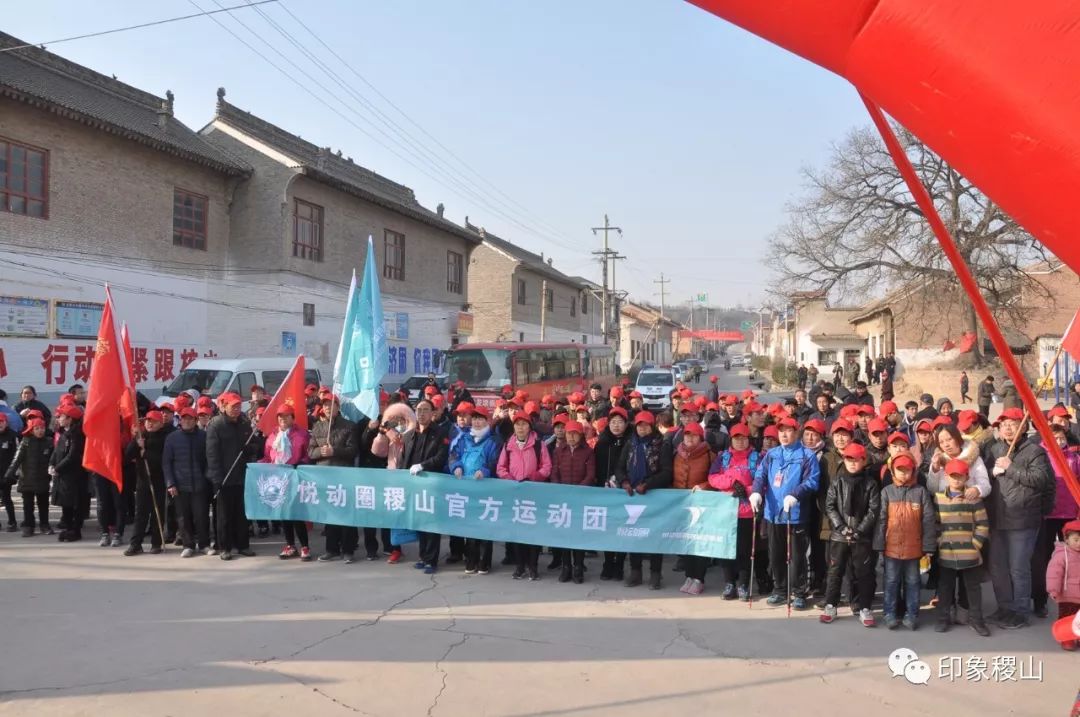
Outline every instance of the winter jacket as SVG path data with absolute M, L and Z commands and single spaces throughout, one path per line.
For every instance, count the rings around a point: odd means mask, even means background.
M 14 411 L 21 416 L 23 410 L 37 410 L 42 413 L 46 426 L 52 426 L 52 413 L 44 403 L 36 399 L 32 399 L 28 401 L 21 401 L 14 406 Z
M 982 406 L 989 406 L 992 402 L 993 397 L 995 390 L 994 383 L 983 380 L 979 385 L 977 394 L 978 404 Z
M 645 440 L 645 458 L 646 464 L 644 477 L 639 481 L 634 481 L 631 464 L 635 459 L 635 439 L 640 438 L 634 433 L 624 446 L 615 471 L 617 485 L 624 489 L 628 486 L 634 488 L 641 484 L 645 486 L 644 491 L 660 488 L 670 488 L 673 480 L 673 449 L 671 443 L 665 440 L 663 436 L 655 432 Z
M 1016 408 L 1023 409 L 1023 404 L 1018 391 L 1014 383 L 1009 379 L 1004 379 L 1001 391 L 1001 399 L 1004 411 L 1010 408 Z
M 4 414 L 7 418 L 8 428 L 17 434 L 21 434 L 25 427 L 24 422 L 20 415 L 13 409 L 7 405 L 6 401 L 0 400 L 0 413 Z
M 267 463 L 295 466 L 310 463 L 310 434 L 294 424 L 288 431 L 289 447 L 289 456 L 280 455 L 275 448 L 275 443 L 278 439 L 281 429 L 277 429 L 267 436 L 265 442 L 265 452 L 262 462 Z
M 902 486 L 894 483 L 884 487 L 881 492 L 881 507 L 873 546 L 874 550 L 881 551 L 889 558 L 904 560 L 921 558 L 923 554 L 935 552 L 937 545 L 937 522 L 933 500 L 929 491 L 924 487 L 914 483 Z
M 502 445 L 498 434 L 489 429 L 479 440 L 470 432 L 462 432 L 449 448 L 448 470 L 452 475 L 460 467 L 463 477 L 474 477 L 478 470 L 485 478 L 494 476 L 499 455 Z
M 48 470 L 53 450 L 53 438 L 47 434 L 40 439 L 30 435 L 23 437 L 4 476 L 4 483 L 11 484 L 18 474 L 18 484 L 16 488 L 19 493 L 48 493 L 50 485 L 50 477 Z
M 693 449 L 688 448 L 685 443 L 681 444 L 674 450 L 672 488 L 679 489 L 691 489 L 697 486 L 706 487 L 715 455 L 708 444 L 700 441 Z
M 746 497 L 739 500 L 738 518 L 743 519 L 753 518 L 753 510 L 748 500 L 753 484 L 753 474 L 761 457 L 760 453 L 755 452 L 748 448 L 744 451 L 737 451 L 731 449 L 717 455 L 709 471 L 708 480 L 709 486 L 715 490 L 732 493 L 736 481 L 744 486 Z
M 873 395 L 867 392 L 860 396 L 856 392 L 852 392 L 845 398 L 844 403 L 847 405 L 864 405 L 874 407 L 875 405 L 875 400 Z
M 0 486 L 9 485 L 14 482 L 15 478 L 14 471 L 9 480 L 8 475 L 9 469 L 15 457 L 19 444 L 19 436 L 17 432 L 9 427 L 0 432 Z
M 865 466 L 861 473 L 853 475 L 848 472 L 845 466 L 841 466 L 837 474 L 833 476 L 829 484 L 826 500 L 826 514 L 831 526 L 830 540 L 834 542 L 856 542 L 872 543 L 874 537 L 881 508 L 881 487 L 876 474 Z M 842 533 L 847 527 L 854 531 L 854 540 L 850 540 Z
M 771 523 L 800 524 L 811 515 L 812 511 L 808 503 L 813 500 L 819 487 L 820 467 L 817 456 L 799 443 L 788 447 L 778 446 L 768 451 L 756 469 L 753 492 L 763 496 L 765 509 L 765 520 Z M 783 509 L 783 499 L 788 495 L 794 495 L 799 502 L 786 514 Z
M 387 468 L 408 468 L 408 465 L 402 465 L 402 453 L 404 446 L 403 441 L 391 442 L 383 432 L 377 432 L 373 439 L 371 446 L 371 453 L 378 458 L 385 458 Z M 383 414 L 381 421 L 381 426 L 387 426 L 392 423 L 401 426 L 403 435 L 415 430 L 418 424 L 415 414 L 407 404 L 399 403 L 387 407 Z
M 992 492 L 992 485 L 987 474 L 987 467 L 981 459 L 978 444 L 971 441 L 965 441 L 958 457 L 969 465 L 968 485 L 978 488 L 981 498 L 986 499 Z M 944 491 L 947 486 L 947 479 L 943 467 L 934 470 L 932 462 L 928 472 L 926 484 L 928 489 L 934 494 Z
M 162 466 L 166 487 L 176 489 L 184 493 L 200 493 L 209 491 L 210 484 L 207 478 L 207 437 L 203 430 L 196 428 L 189 432 L 182 429 L 173 430 L 165 440 L 162 458 Z
M 174 430 L 171 426 L 163 426 L 158 431 L 143 433 L 144 447 L 141 451 L 137 442 L 133 440 L 129 442 L 125 450 L 125 457 L 129 460 L 134 462 L 139 480 L 145 480 L 147 476 L 147 467 L 149 467 L 150 475 L 156 483 L 164 483 L 164 474 L 162 465 L 165 441 Z
M 1005 440 L 997 440 L 986 447 L 985 464 L 993 489 L 987 506 L 993 529 L 998 530 L 1039 528 L 1043 516 L 1051 512 L 1056 496 L 1056 483 L 1048 455 L 1042 447 L 1027 435 L 1018 440 L 1011 458 L 1011 466 L 1001 475 L 993 475 L 993 469 L 996 459 L 1006 455 L 1009 447 Z
M 815 527 L 819 530 L 819 539 L 826 540 L 830 538 L 832 531 L 832 526 L 829 520 L 826 508 L 826 500 L 828 496 L 828 490 L 832 480 L 844 466 L 843 458 L 835 447 L 831 447 L 819 456 L 819 463 L 820 471 L 818 488 L 815 495 L 816 503 L 820 520 L 820 525 Z
M 81 421 L 73 421 L 67 429 L 60 432 L 50 459 L 50 463 L 55 471 L 53 487 L 55 505 L 67 508 L 79 508 L 88 489 L 87 474 L 82 464 L 85 447 L 85 437 L 82 430 Z
M 552 483 L 592 486 L 596 486 L 596 468 L 594 451 L 583 442 L 573 449 L 567 444 L 560 445 L 554 452 L 551 479 Z
M 552 467 L 550 454 L 543 446 L 538 435 L 531 431 L 522 446 L 514 435 L 505 443 L 499 455 L 496 472 L 499 478 L 519 481 L 530 481 L 543 482 L 548 481 L 551 475 Z
M 427 428 L 422 430 L 419 426 L 414 430 L 407 433 L 403 436 L 401 463 L 398 467 L 404 469 L 409 469 L 414 465 L 421 465 L 421 471 L 441 473 L 446 471 L 449 448 L 449 439 L 445 430 L 430 424 Z
M 938 542 L 938 559 L 941 566 L 956 570 L 961 570 L 976 567 L 982 563 L 981 549 L 990 536 L 988 515 L 982 500 L 967 503 L 962 494 L 953 495 L 946 489 L 934 494 L 937 506 L 939 537 Z
M 1055 461 L 1051 460 L 1051 464 L 1054 470 L 1056 489 L 1054 505 L 1047 518 L 1067 519 L 1071 520 L 1080 515 L 1080 509 L 1067 486 L 1065 476 Z M 1069 466 L 1075 476 L 1080 477 L 1080 448 L 1074 447 L 1066 447 L 1063 451 Z
M 309 445 L 309 460 L 317 465 L 348 467 L 354 466 L 357 453 L 360 431 L 358 425 L 338 414 L 334 419 L 332 424 L 327 420 L 320 420 L 313 425 Z M 320 450 L 325 446 L 330 446 L 334 452 L 328 457 L 323 457 Z
M 597 485 L 604 486 L 615 477 L 616 468 L 624 447 L 629 438 L 629 432 L 625 432 L 619 436 L 615 436 L 610 429 L 606 429 L 600 434 L 594 447 L 596 479 Z
M 252 426 L 245 416 L 239 416 L 236 421 L 230 421 L 225 415 L 219 415 L 211 419 L 205 430 L 207 478 L 218 490 L 227 479 L 230 488 L 243 487 L 246 472 L 247 458 L 245 447 L 252 434 Z M 307 445 L 307 431 L 301 431 L 304 435 L 304 450 Z
M 1064 543 L 1058 543 L 1047 567 L 1046 578 L 1047 591 L 1057 603 L 1067 602 L 1080 605 L 1080 550 L 1071 549 Z

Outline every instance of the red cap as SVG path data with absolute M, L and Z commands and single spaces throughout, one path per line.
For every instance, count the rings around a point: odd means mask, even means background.
M 700 408 L 704 408 L 708 402 L 708 399 L 703 395 L 698 395 L 694 397 L 693 403 Z
M 891 466 L 894 468 L 903 468 L 905 467 L 911 470 L 915 470 L 915 463 L 913 457 L 909 454 L 905 453 L 901 453 L 891 459 Z
M 249 389 L 251 393 L 253 393 L 258 390 L 258 391 L 262 391 L 265 390 L 261 386 L 257 384 L 253 384 Z
M 839 416 L 846 419 L 853 418 L 859 414 L 859 407 L 853 404 L 843 405 L 840 411 Z
M 926 419 L 922 419 L 916 424 L 915 429 L 916 433 L 920 432 L 933 433 L 934 426 L 932 422 Z
M 682 414 L 682 413 L 697 414 L 698 412 L 698 408 L 696 404 L 690 403 L 685 403 L 680 409 L 679 413 Z
M 966 433 L 979 421 L 979 414 L 973 410 L 964 410 L 959 413 L 957 420 L 957 426 L 960 431 Z
M 584 395 L 579 392 L 572 392 L 568 397 L 568 402 L 575 404 L 583 403 L 585 399 Z
M 594 426 L 595 430 L 599 433 L 604 431 L 608 424 L 608 418 L 601 417 L 595 421 Z
M 174 398 L 174 403 L 177 408 L 192 405 L 192 400 L 190 396 L 186 393 L 181 393 Z
M 712 411 L 716 412 L 719 411 L 719 405 L 715 402 L 708 402 L 705 406 L 705 411 Z
M 726 405 L 732 405 L 737 403 L 737 397 L 732 394 L 729 394 L 722 397 L 722 402 Z
M 857 410 L 858 414 L 863 415 L 867 415 L 872 416 L 876 415 L 874 408 L 868 405 L 858 405 Z
M 63 405 L 69 403 L 75 403 L 75 398 L 73 394 L 69 393 L 63 393 L 59 398 L 59 405 Z
M 718 377 L 715 375 L 711 375 L 709 379 L 711 381 L 710 382 L 714 383 L 718 382 Z
M 731 437 L 740 436 L 749 436 L 749 427 L 744 423 L 735 423 L 729 429 L 729 434 Z
M 28 435 L 32 432 L 35 427 L 45 427 L 45 423 L 43 419 L 39 418 L 34 418 L 27 421 L 26 427 L 24 430 L 22 435 Z
M 581 404 L 574 409 L 574 413 L 578 415 L 583 414 L 588 415 L 590 412 L 587 406 Z
M 527 401 L 524 406 L 524 411 L 531 415 L 539 413 L 539 405 L 534 401 Z
M 621 398 L 625 395 L 622 387 L 618 386 L 613 386 L 608 393 L 611 398 Z
M 866 450 L 862 445 L 855 443 L 850 443 L 842 450 L 841 455 L 846 458 L 863 459 L 866 457 Z
M 967 462 L 961 459 L 951 459 L 946 464 L 944 468 L 945 475 L 960 475 L 967 476 L 969 473 L 969 466 Z
M 803 428 L 805 430 L 809 429 L 823 435 L 825 432 L 825 425 L 823 420 L 819 419 L 810 419 L 804 423 Z
M 1070 616 L 1061 618 L 1055 621 L 1052 625 L 1052 634 L 1055 640 L 1061 643 L 1080 640 L 1080 612 Z
M 514 392 L 514 399 L 523 402 L 528 402 L 530 399 L 529 394 L 525 389 L 520 389 Z
M 563 425 L 571 423 L 570 415 L 566 414 L 560 414 L 555 416 L 552 422 L 552 426 L 563 424 Z
M 798 422 L 794 418 L 789 416 L 781 419 L 777 424 L 778 431 L 781 428 L 787 428 L 798 429 L 799 427 Z
M 342 402 L 340 396 L 332 393 L 328 393 L 321 396 L 321 403 L 335 403 L 340 406 Z
M 440 394 L 436 394 L 429 399 L 432 404 L 434 408 L 440 408 L 444 406 L 446 402 L 446 400 L 444 396 Z
M 513 394 L 513 388 L 511 384 L 504 384 L 500 389 L 500 394 Z
M 868 421 L 867 428 L 870 433 L 888 433 L 888 425 L 883 419 L 877 418 Z
M 742 394 L 742 398 L 745 400 L 752 400 L 756 395 L 752 389 L 745 389 Z
M 948 416 L 939 416 L 934 419 L 931 425 L 935 429 L 941 426 L 952 425 L 952 422 Z
M 475 406 L 471 408 L 470 413 L 472 417 L 480 416 L 486 419 L 490 419 L 490 415 L 487 409 L 482 406 Z M 459 406 L 459 412 L 460 410 L 460 404 Z
M 277 409 L 276 416 L 285 415 L 295 416 L 295 410 L 292 405 L 288 404 L 283 404 Z
M 475 412 L 476 407 L 473 403 L 466 401 L 460 402 L 454 412 L 460 415 L 471 414 Z
M 762 405 L 755 402 L 751 401 L 744 406 L 744 412 L 748 414 L 765 411 L 765 406 Z
M 544 408 L 554 405 L 555 401 L 554 397 L 550 394 L 546 394 L 541 397 L 540 404 Z
M 850 422 L 842 417 L 834 420 L 830 428 L 830 435 L 834 434 L 838 431 L 844 431 L 850 434 L 854 434 L 854 428 Z
M 629 395 L 629 398 L 632 399 L 636 398 L 638 399 L 642 399 L 643 397 L 641 393 L 635 390 L 636 391 L 632 391 Z
M 621 416 L 624 420 L 628 420 L 628 414 L 623 408 L 619 407 L 612 407 L 608 413 L 609 422 L 612 417 L 617 416 Z
M 690 423 L 683 427 L 684 433 L 695 435 L 704 438 L 704 430 L 702 426 L 698 423 Z
M 176 409 L 173 404 L 169 402 L 165 402 L 159 406 L 159 410 L 163 411 L 167 411 L 175 413 Z
M 454 383 L 455 388 L 460 390 L 466 388 L 466 384 L 463 380 L 459 380 Z
M 318 391 L 318 386 L 314 384 L 308 384 L 305 388 L 305 395 L 315 395 Z
M 512 414 L 512 422 L 515 423 L 522 421 L 529 423 L 531 426 L 532 419 L 528 413 L 520 410 L 516 411 Z
M 766 437 L 768 437 L 779 440 L 779 431 L 776 425 L 771 425 L 764 428 L 763 435 Z
M 635 425 L 643 423 L 650 425 L 655 425 L 655 417 L 650 411 L 639 411 L 636 415 L 633 421 Z
M 255 415 L 256 421 L 259 421 L 265 413 L 267 407 L 263 406 L 256 407 Z
M 509 404 L 505 399 L 500 398 L 495 400 L 495 404 L 494 404 L 496 408 L 504 408 Z
M 910 445 L 910 441 L 908 437 L 904 432 L 900 431 L 896 431 L 889 436 L 887 442 L 889 444 L 897 443 L 899 442 L 905 445 Z
M 73 404 L 67 404 L 60 406 L 57 410 L 57 414 L 67 416 L 74 420 L 80 420 L 83 416 L 83 409 Z
M 144 420 L 156 421 L 157 422 L 163 422 L 164 418 L 161 412 L 155 410 L 151 410 L 145 415 Z
M 179 414 L 181 418 L 197 418 L 196 412 L 190 407 L 186 407 L 180 410 Z
M 241 396 L 232 392 L 227 392 L 218 397 L 219 402 L 224 406 L 228 406 L 234 404 L 242 404 L 243 400 Z
M 1062 528 L 1062 536 L 1067 537 L 1069 533 L 1076 532 L 1080 532 L 1080 519 L 1074 519 L 1064 524 Z
M 1007 408 L 998 417 L 997 421 L 1009 420 L 1022 421 L 1024 418 L 1024 412 L 1018 408 Z
M 1048 413 L 1048 418 L 1059 417 L 1063 417 L 1071 419 L 1071 415 L 1066 407 L 1061 405 L 1055 405 Z
M 430 396 L 440 393 L 437 387 L 433 385 L 429 385 L 424 388 L 424 392 L 425 396 Z
M 896 403 L 890 400 L 881 403 L 878 410 L 880 416 L 884 418 L 892 413 L 895 413 L 899 411 Z
M 684 401 L 690 401 L 694 396 L 693 390 L 687 387 L 685 387 L 680 390 L 680 394 Z
M 213 415 L 213 411 L 212 407 L 206 406 L 201 406 L 197 408 L 197 416 L 203 416 L 201 415 L 211 416 Z
M 571 432 L 584 433 L 584 427 L 580 422 L 576 421 L 570 421 L 566 423 L 566 431 L 567 433 Z
M 213 402 L 211 398 L 207 396 L 200 396 L 196 403 L 197 406 L 213 406 Z

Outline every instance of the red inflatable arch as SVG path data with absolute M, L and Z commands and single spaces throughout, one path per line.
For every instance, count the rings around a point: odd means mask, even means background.
M 694 4 L 849 80 L 860 92 L 873 119 L 974 304 L 987 331 L 1044 439 L 1050 438 L 1049 427 L 968 270 L 880 112 L 882 108 L 978 186 L 1069 267 L 1080 271 L 1080 0 L 1041 0 L 1035 3 L 1012 0 L 936 0 L 688 0 Z M 1064 467 L 1073 493 L 1080 501 L 1080 482 Z M 1064 457 L 1052 439 L 1048 441 L 1057 464 L 1065 466 Z

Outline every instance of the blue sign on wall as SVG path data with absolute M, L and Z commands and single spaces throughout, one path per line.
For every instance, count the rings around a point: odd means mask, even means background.
M 297 337 L 295 332 L 283 331 L 281 333 L 281 349 L 283 355 L 295 355 L 297 346 Z

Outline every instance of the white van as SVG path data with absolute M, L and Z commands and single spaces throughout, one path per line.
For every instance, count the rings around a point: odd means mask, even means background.
M 644 408 L 651 411 L 666 409 L 671 407 L 670 393 L 674 388 L 676 381 L 673 369 L 644 369 L 638 375 L 635 390 L 641 394 Z
M 180 393 L 195 388 L 202 394 L 216 398 L 222 393 L 232 391 L 243 397 L 245 411 L 253 384 L 264 388 L 269 396 L 273 395 L 284 381 L 295 362 L 294 358 L 280 357 L 242 359 L 197 359 L 181 371 L 156 400 L 157 405 L 169 402 Z M 305 384 L 321 385 L 320 371 L 309 364 L 305 371 Z

